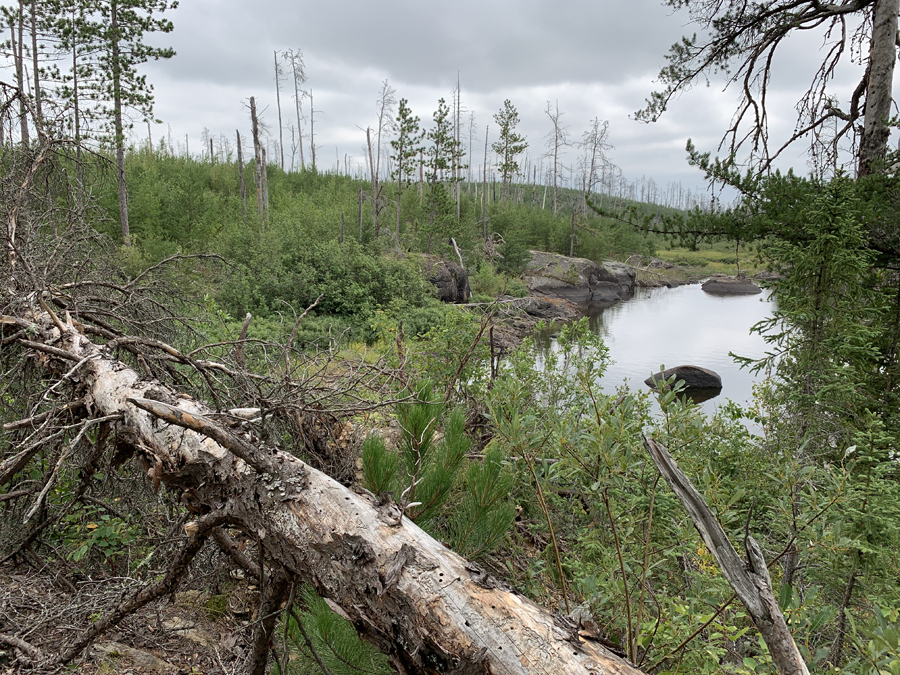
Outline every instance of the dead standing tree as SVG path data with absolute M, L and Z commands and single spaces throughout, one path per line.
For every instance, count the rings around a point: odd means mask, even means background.
M 558 101 L 553 108 L 548 100 L 545 113 L 552 125 L 551 131 L 546 136 L 548 149 L 547 156 L 552 158 L 551 174 L 553 189 L 553 212 L 556 216 L 558 209 L 558 184 L 560 176 L 565 169 L 560 156 L 560 151 L 569 145 L 568 127 L 562 124 L 561 120 L 563 113 L 559 112 Z

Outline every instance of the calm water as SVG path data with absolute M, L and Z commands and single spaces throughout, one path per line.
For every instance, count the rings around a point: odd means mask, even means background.
M 773 304 L 767 299 L 768 291 L 760 295 L 724 297 L 704 293 L 698 283 L 671 289 L 636 289 L 634 298 L 606 309 L 591 319 L 591 328 L 603 338 L 613 360 L 601 382 L 604 391 L 611 393 L 625 381 L 634 390 L 647 390 L 644 380 L 663 366 L 695 365 L 713 370 L 721 376 L 724 385 L 720 395 L 701 404 L 706 413 L 713 413 L 719 404 L 729 398 L 743 406 L 752 398 L 752 384 L 760 377 L 738 367 L 728 352 L 752 358 L 760 358 L 766 353 L 766 345 L 759 335 L 750 333 L 750 327 L 771 315 Z

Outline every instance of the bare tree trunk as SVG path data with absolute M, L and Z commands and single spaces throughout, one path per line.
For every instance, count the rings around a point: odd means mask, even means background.
M 72 88 L 74 123 L 74 134 L 76 158 L 76 202 L 79 214 L 83 208 L 84 198 L 84 169 L 82 160 L 81 135 L 81 124 L 79 90 L 78 61 L 77 40 L 72 40 Z M 72 23 L 74 28 L 76 18 L 74 8 L 72 14 Z
M 237 156 L 239 182 L 239 186 L 242 204 L 242 218 L 245 223 L 246 221 L 247 198 L 246 189 L 244 179 L 244 165 L 241 140 L 239 130 L 236 130 Z
M 280 67 L 278 61 L 278 55 L 277 50 L 273 52 L 274 54 L 275 77 L 276 87 L 276 99 L 278 115 L 279 129 L 279 135 L 280 165 L 283 172 L 285 164 L 284 159 L 283 127 L 282 118 L 282 113 L 280 103 Z
M 122 241 L 125 246 L 131 246 L 131 241 L 128 215 L 127 192 L 124 165 L 124 147 L 125 143 L 122 113 L 120 47 L 119 46 L 117 1 L 113 0 L 110 4 L 110 25 L 113 37 L 111 42 L 114 107 L 114 124 L 116 151 L 117 181 Z
M 19 93 L 20 131 L 22 145 L 28 145 L 30 141 L 27 117 L 27 109 L 25 98 L 24 55 L 23 39 L 24 35 L 24 16 L 22 0 L 20 0 L 18 14 L 18 38 L 17 40 L 15 27 L 10 24 L 12 50 L 15 63 L 16 83 Z
M 34 86 L 35 108 L 35 126 L 39 134 L 43 124 L 42 103 L 41 88 L 39 75 L 40 73 L 38 51 L 37 20 L 37 0 L 31 0 L 31 10 L 30 14 L 31 24 L 32 56 Z
M 371 129 L 367 127 L 366 134 L 372 191 L 374 230 L 374 237 L 376 242 L 380 234 L 379 213 L 379 185 L 376 165 L 373 159 L 373 151 L 371 139 Z
M 257 193 L 257 202 L 258 216 L 262 216 L 264 207 L 263 203 L 262 186 L 262 150 L 259 137 L 259 129 L 255 98 L 251 96 L 250 102 L 252 130 L 252 134 L 254 146 L 255 172 L 254 176 Z
M 483 238 L 486 243 L 488 238 L 487 217 L 487 174 L 488 152 L 488 137 L 489 125 L 486 125 L 485 134 L 485 139 L 484 162 L 482 181 L 483 181 L 482 198 L 482 222 Z
M 658 469 L 687 512 L 710 552 L 716 561 L 720 570 L 748 611 L 767 646 L 780 675 L 809 675 L 809 671 L 794 641 L 774 594 L 765 560 L 759 546 L 751 536 L 746 536 L 745 545 L 749 561 L 749 566 L 740 559 L 714 514 L 706 504 L 702 497 L 663 446 L 652 439 L 645 439 L 644 445 Z
M 304 154 L 301 118 L 301 100 L 299 86 L 300 80 L 305 80 L 305 76 L 302 72 L 298 73 L 297 68 L 297 62 L 298 56 L 295 54 L 291 60 L 295 92 L 295 103 L 297 122 L 298 143 L 300 154 L 300 165 L 301 171 L 305 169 L 305 158 Z
M 309 93 L 310 101 L 310 132 L 311 154 L 312 171 L 316 172 L 316 151 L 314 137 L 314 115 L 315 113 L 313 99 L 313 93 L 311 89 Z
M 262 194 L 263 202 L 263 208 L 266 215 L 269 209 L 269 195 L 267 177 L 267 153 L 265 148 L 261 148 L 262 158 L 261 166 L 262 170 L 261 177 Z
M 576 216 L 576 212 L 573 207 L 573 211 L 571 219 L 570 240 L 570 246 L 569 257 L 573 257 L 574 255 L 575 224 Z
M 894 65 L 897 59 L 898 13 L 900 9 L 900 0 L 877 0 L 875 4 L 870 52 L 863 134 L 860 140 L 858 173 L 861 177 L 870 174 L 885 157 L 890 131 L 889 121 L 891 114 Z
M 455 135 L 456 144 L 453 158 L 454 166 L 454 185 L 456 192 L 456 216 L 457 222 L 459 222 L 461 213 L 461 178 L 460 154 L 461 124 L 460 120 L 461 108 L 461 91 L 459 75 L 459 70 L 456 88 Z
M 847 611 L 849 607 L 855 585 L 857 574 L 855 566 L 846 585 L 838 615 L 838 632 L 829 652 L 828 661 L 835 669 L 839 668 L 843 653 L 843 648 L 846 635 Z
M 423 152 L 424 151 L 420 150 L 419 155 L 419 181 L 418 186 L 419 200 L 420 206 L 423 200 L 424 188 L 424 163 Z
M 392 656 L 408 675 L 428 675 L 450 672 L 465 673 L 639 675 L 640 671 L 593 642 L 580 639 L 576 626 L 540 608 L 522 596 L 506 590 L 479 567 L 452 552 L 401 515 L 395 504 L 381 504 L 375 496 L 354 492 L 291 455 L 264 446 L 249 433 L 222 428 L 210 420 L 215 411 L 154 381 L 147 381 L 92 342 L 69 323 L 61 332 L 45 313 L 31 323 L 15 317 L 0 317 L 0 321 L 27 325 L 30 339 L 51 341 L 80 366 L 80 379 L 97 415 L 123 415 L 118 432 L 155 479 L 181 493 L 194 509 L 214 511 L 185 527 L 191 545 L 212 523 L 230 522 L 257 536 L 265 554 L 292 574 L 309 581 L 320 594 L 337 604 L 364 637 Z M 69 365 L 50 358 L 64 371 Z

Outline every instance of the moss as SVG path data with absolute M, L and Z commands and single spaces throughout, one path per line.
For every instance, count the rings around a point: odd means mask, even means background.
M 211 620 L 217 620 L 226 614 L 228 603 L 228 595 L 212 595 L 205 604 L 205 615 Z

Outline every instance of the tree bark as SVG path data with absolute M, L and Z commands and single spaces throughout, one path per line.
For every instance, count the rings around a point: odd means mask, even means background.
M 483 240 L 486 242 L 488 238 L 487 217 L 487 175 L 488 153 L 488 137 L 489 125 L 486 125 L 485 134 L 485 139 L 484 162 L 482 181 L 483 181 L 482 200 L 482 230 Z
M 373 159 L 373 152 L 371 138 L 371 129 L 367 127 L 366 132 L 368 154 L 373 200 L 373 209 L 374 235 L 376 242 L 380 235 L 379 210 L 379 203 L 380 191 L 376 165 Z
M 25 96 L 24 63 L 24 47 L 23 43 L 24 31 L 24 17 L 22 0 L 20 0 L 18 11 L 18 41 L 16 37 L 16 30 L 14 25 L 10 23 L 11 43 L 16 74 L 16 84 L 19 94 L 20 128 L 20 141 L 25 147 L 30 143 Z
M 237 153 L 237 157 L 239 181 L 239 187 L 242 204 L 242 218 L 245 223 L 246 221 L 246 207 L 247 201 L 246 188 L 244 180 L 244 165 L 241 141 L 239 130 L 236 130 Z
M 782 675 L 810 675 L 784 619 L 773 591 L 766 563 L 759 546 L 752 537 L 747 536 L 745 542 L 750 568 L 740 559 L 714 514 L 706 504 L 702 497 L 663 446 L 651 439 L 645 439 L 644 445 L 658 469 L 685 509 L 726 579 L 745 606 L 769 649 L 778 672 Z
M 110 4 L 110 24 L 111 34 L 112 72 L 114 107 L 114 127 L 116 152 L 117 182 L 122 242 L 126 246 L 130 246 L 131 242 L 127 200 L 127 187 L 125 179 L 124 160 L 124 129 L 122 115 L 121 67 L 119 41 L 119 30 L 117 6 L 116 0 L 112 0 Z
M 311 88 L 309 92 L 310 102 L 310 133 L 311 155 L 311 163 L 313 172 L 316 172 L 316 152 L 314 136 L 314 108 L 313 93 Z
M 890 130 L 889 121 L 891 114 L 894 65 L 897 59 L 898 13 L 900 9 L 900 0 L 878 0 L 875 4 L 869 64 L 863 131 L 859 149 L 859 167 L 858 172 L 860 176 L 871 174 L 885 157 Z
M 297 121 L 298 139 L 298 143 L 300 155 L 300 167 L 301 171 L 305 170 L 305 161 L 303 145 L 303 138 L 301 120 L 301 104 L 297 69 L 296 56 L 292 60 L 292 72 L 294 81 L 295 95 L 295 105 Z
M 250 101 L 252 132 L 254 147 L 255 171 L 254 175 L 257 192 L 257 204 L 258 214 L 261 218 L 263 212 L 262 175 L 262 166 L 261 145 L 259 137 L 259 130 L 255 99 L 251 96 Z
M 32 49 L 32 61 L 34 85 L 35 109 L 35 126 L 39 135 L 42 128 L 43 121 L 42 116 L 42 101 L 40 79 L 37 26 L 37 0 L 31 0 L 30 16 Z
M 281 167 L 282 171 L 284 171 L 284 151 L 283 134 L 282 113 L 280 103 L 280 86 L 279 69 L 277 50 L 274 53 L 275 76 L 276 88 L 276 97 L 279 125 L 279 144 Z
M 463 673 L 530 673 L 639 675 L 640 671 L 593 642 L 580 640 L 575 626 L 506 589 L 476 565 L 465 561 L 401 515 L 395 504 L 381 504 L 373 495 L 354 492 L 288 454 L 265 446 L 248 434 L 223 429 L 206 418 L 214 412 L 199 402 L 177 395 L 158 382 L 142 380 L 140 375 L 68 324 L 62 334 L 47 314 L 37 315 L 29 331 L 35 340 L 51 341 L 81 363 L 80 381 L 96 415 L 122 414 L 118 437 L 128 439 L 149 477 L 183 493 L 183 499 L 194 509 L 215 511 L 215 523 L 232 522 L 257 538 L 269 557 L 314 585 L 318 592 L 340 606 L 361 634 L 391 656 L 410 674 Z M 186 528 L 191 543 L 200 535 L 190 523 Z M 22 324 L 20 319 L 0 317 L 0 321 Z M 249 461 L 236 457 L 235 449 Z

